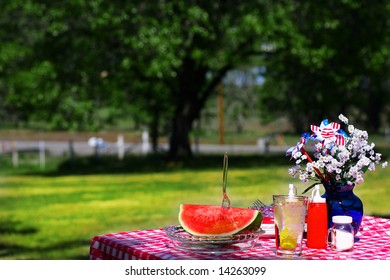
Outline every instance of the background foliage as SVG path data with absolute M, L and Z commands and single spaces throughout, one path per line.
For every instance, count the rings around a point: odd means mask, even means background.
M 75 0 L 69 1 L 15 0 L 0 2 L 0 111 L 1 127 L 26 126 L 42 129 L 59 129 L 72 131 L 97 129 L 114 123 L 121 117 L 149 127 L 155 148 L 160 134 L 168 134 L 170 141 L 170 155 L 174 158 L 191 154 L 189 137 L 195 121 L 199 119 L 209 99 L 215 96 L 216 86 L 223 82 L 228 72 L 243 65 L 263 70 L 257 74 L 265 77 L 265 85 L 251 84 L 251 95 L 255 95 L 262 121 L 269 121 L 286 115 L 299 133 L 309 120 L 319 122 L 324 116 L 334 118 L 341 112 L 365 124 L 367 128 L 377 131 L 388 126 L 389 100 L 388 70 L 389 66 L 389 3 L 385 0 L 371 2 L 354 0 L 332 1 L 253 0 L 247 1 L 136 1 Z M 245 91 L 225 91 L 228 104 L 245 104 L 249 98 Z
M 278 27 L 275 35 L 275 45 L 264 61 L 267 67 L 265 85 L 260 96 L 262 107 L 262 115 L 271 119 L 275 117 L 275 113 L 287 112 L 297 131 L 304 131 L 303 126 L 307 127 L 314 119 L 319 123 L 327 115 L 336 116 L 341 112 L 354 118 L 368 129 L 378 131 L 382 125 L 388 123 L 389 83 L 389 11 L 390 6 L 388 1 L 346 1 L 284 1 L 285 18 L 293 21 Z

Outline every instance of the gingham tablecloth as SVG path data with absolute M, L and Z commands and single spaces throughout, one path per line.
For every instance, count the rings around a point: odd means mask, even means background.
M 275 255 L 275 238 L 259 238 L 256 245 L 253 249 L 240 252 L 215 255 L 216 254 L 209 254 L 186 252 L 172 247 L 170 241 L 166 235 L 164 229 L 153 229 L 151 230 L 140 230 L 107 234 L 93 237 L 90 247 L 90 259 L 139 260 L 162 260 L 211 259 L 225 259 L 230 260 L 253 259 L 281 259 Z M 300 259 L 327 260 L 334 260 L 357 259 L 361 260 L 390 259 L 390 219 L 379 218 L 370 216 L 364 216 L 360 230 L 356 237 L 359 239 L 355 243 L 353 251 L 349 252 L 336 252 L 329 249 L 313 249 L 307 248 L 305 238 L 303 241 L 303 251 Z

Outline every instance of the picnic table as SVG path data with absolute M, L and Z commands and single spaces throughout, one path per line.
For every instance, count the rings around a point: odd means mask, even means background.
M 275 241 L 274 236 L 260 235 L 254 247 L 245 251 L 220 254 L 209 254 L 197 252 L 192 252 L 179 249 L 173 246 L 170 239 L 167 236 L 164 228 L 139 230 L 124 232 L 112 233 L 94 236 L 90 246 L 90 260 L 192 260 L 196 259 L 201 260 L 210 259 L 233 260 L 257 260 L 261 259 L 276 260 L 282 258 L 275 255 Z M 303 249 L 302 254 L 298 259 L 309 260 L 348 260 L 352 259 L 365 260 L 390 260 L 390 219 L 382 218 L 371 216 L 364 216 L 362 222 L 360 230 L 356 235 L 356 239 L 353 250 L 349 252 L 337 252 L 330 249 L 311 249 L 306 246 L 306 239 L 303 240 Z M 263 225 L 267 225 L 265 220 Z

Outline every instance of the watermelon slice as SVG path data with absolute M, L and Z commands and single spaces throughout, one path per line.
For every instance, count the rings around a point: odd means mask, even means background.
M 244 208 L 232 207 L 225 209 L 220 206 L 210 205 L 182 204 L 180 205 L 179 222 L 183 229 L 189 233 L 196 236 L 230 236 L 234 234 L 247 231 L 252 232 L 256 231 L 260 228 L 262 220 L 262 214 L 257 210 Z

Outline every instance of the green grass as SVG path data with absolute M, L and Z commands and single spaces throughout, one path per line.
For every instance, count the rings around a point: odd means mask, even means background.
M 113 232 L 158 228 L 177 223 L 177 216 L 180 203 L 221 204 L 222 156 L 203 156 L 190 161 L 173 164 L 165 161 L 160 157 L 129 157 L 121 163 L 114 158 L 85 158 L 59 165 L 59 161 L 49 163 L 46 170 L 42 171 L 36 166 L 22 161 L 19 169 L 13 169 L 5 159 L 0 160 L 0 259 L 88 259 L 90 242 L 93 236 Z M 306 186 L 297 179 L 290 178 L 287 172 L 290 162 L 280 155 L 266 157 L 254 156 L 233 156 L 229 158 L 228 190 L 233 206 L 248 207 L 254 199 L 259 198 L 267 203 L 271 203 L 273 193 L 286 193 L 289 182 L 293 182 L 301 193 Z M 366 182 L 356 188 L 356 194 L 360 196 L 365 206 L 365 213 L 383 216 L 390 216 L 390 168 L 378 170 L 367 175 Z

